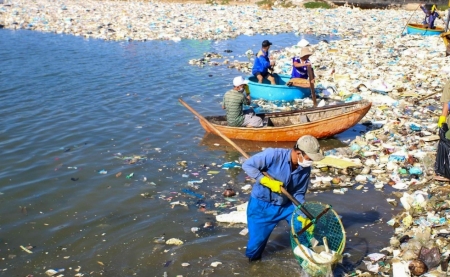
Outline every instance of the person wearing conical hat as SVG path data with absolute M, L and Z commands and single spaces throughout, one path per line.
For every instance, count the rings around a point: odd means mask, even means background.
M 425 17 L 423 23 L 426 27 L 431 29 L 435 29 L 435 27 L 434 22 L 436 18 L 440 18 L 440 16 L 438 12 L 436 10 L 436 6 L 431 4 L 426 4 L 428 5 L 421 4 L 420 7 L 425 14 Z
M 309 79 L 313 84 L 315 80 L 314 72 L 311 67 L 312 76 L 308 76 L 307 66 L 311 66 L 311 63 L 309 59 L 312 54 L 313 54 L 309 47 L 302 47 L 301 51 L 299 56 L 295 56 L 292 60 L 293 64 L 290 81 L 286 84 L 289 86 L 291 85 L 303 87 L 309 87 L 309 82 L 305 81 Z

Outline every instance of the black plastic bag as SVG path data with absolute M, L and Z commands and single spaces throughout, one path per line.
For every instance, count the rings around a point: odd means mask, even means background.
M 448 131 L 448 127 L 446 123 L 445 122 L 439 130 L 439 135 L 440 139 L 438 145 L 437 153 L 436 158 L 434 169 L 435 169 L 435 173 L 446 178 L 450 178 L 450 140 L 449 140 L 445 137 L 445 133 Z

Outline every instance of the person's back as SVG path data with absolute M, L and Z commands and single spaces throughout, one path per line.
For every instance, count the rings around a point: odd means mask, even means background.
M 247 103 L 243 94 L 238 91 L 231 89 L 224 94 L 223 101 L 223 106 L 225 107 L 228 125 L 234 127 L 239 127 L 243 125 L 244 120 L 243 107 L 244 103 Z
M 244 96 L 245 87 L 248 83 L 248 80 L 244 80 L 241 76 L 234 78 L 233 82 L 234 88 L 228 91 L 224 95 L 222 108 L 226 110 L 227 120 L 228 126 L 235 127 L 262 127 L 263 125 L 262 119 L 254 114 L 253 110 L 243 111 L 243 105 L 249 105 L 251 101 L 250 95 Z

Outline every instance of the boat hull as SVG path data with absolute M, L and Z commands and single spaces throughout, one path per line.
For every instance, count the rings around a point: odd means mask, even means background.
M 261 116 L 267 117 L 274 121 L 280 120 L 284 115 L 289 114 L 294 116 L 293 118 L 301 116 L 308 113 L 313 114 L 320 119 L 309 122 L 296 124 L 289 126 L 269 126 L 260 128 L 232 127 L 224 125 L 226 121 L 224 116 L 209 117 L 205 117 L 210 123 L 224 135 L 231 139 L 238 139 L 256 141 L 295 141 L 300 137 L 304 135 L 311 135 L 317 138 L 324 138 L 331 137 L 344 131 L 357 124 L 366 114 L 370 109 L 372 103 L 364 101 L 357 101 L 359 102 L 303 110 L 299 112 L 281 113 L 266 114 Z M 329 112 L 339 112 L 339 110 L 348 109 L 348 112 L 343 112 L 335 116 L 320 118 L 322 114 L 324 116 Z M 218 135 L 214 130 L 200 119 L 201 126 L 208 132 Z M 217 124 L 219 118 L 222 124 Z
M 253 76 L 247 78 L 249 81 L 248 86 L 249 84 L 250 94 L 253 99 L 262 99 L 272 101 L 292 101 L 296 99 L 302 99 L 310 96 L 311 94 L 310 88 L 290 87 L 285 84 L 290 80 L 290 76 L 286 75 L 275 75 L 277 85 L 271 85 L 269 81 L 265 79 L 263 83 L 258 83 L 257 78 Z
M 449 43 L 450 37 L 450 32 L 446 32 L 441 34 L 440 35 L 443 40 L 445 47 L 447 47 Z
M 444 29 L 440 27 L 436 27 L 435 29 L 430 29 L 423 26 L 425 25 L 419 24 L 407 24 L 407 33 L 410 34 L 417 34 L 425 36 L 430 36 L 439 35 L 444 32 Z

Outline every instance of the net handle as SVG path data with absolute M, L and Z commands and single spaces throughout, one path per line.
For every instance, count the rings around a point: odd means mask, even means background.
M 330 204 L 326 209 L 325 209 L 316 217 L 312 219 L 310 219 L 310 222 L 303 227 L 298 233 L 297 231 L 297 236 L 301 235 L 303 233 L 313 225 L 319 219 L 328 212 L 331 208 Z M 301 207 L 300 208 L 301 210 Z
M 287 191 L 284 187 L 281 186 L 281 191 L 288 199 L 292 201 L 297 208 L 301 208 L 300 209 L 312 222 L 314 219 L 314 218 L 311 213 L 309 213 L 303 205 L 288 192 Z M 266 172 L 262 172 L 262 173 L 270 178 L 271 178 Z
M 294 224 L 291 223 L 291 231 L 292 237 L 296 243 L 300 250 L 305 256 L 307 258 L 309 262 L 320 265 L 327 265 L 332 263 L 322 263 L 318 262 L 313 259 L 307 254 L 305 252 L 301 246 L 302 244 L 299 242 L 298 237 L 296 233 L 294 228 Z M 338 248 L 335 252 L 339 254 L 343 252 L 345 246 L 346 236 L 342 222 L 336 212 L 332 209 L 330 205 L 328 207 L 334 215 L 339 223 L 341 227 L 342 232 L 342 236 L 343 236 L 340 244 Z M 295 212 L 294 210 L 293 217 L 294 217 Z M 294 218 L 291 219 L 294 220 Z

